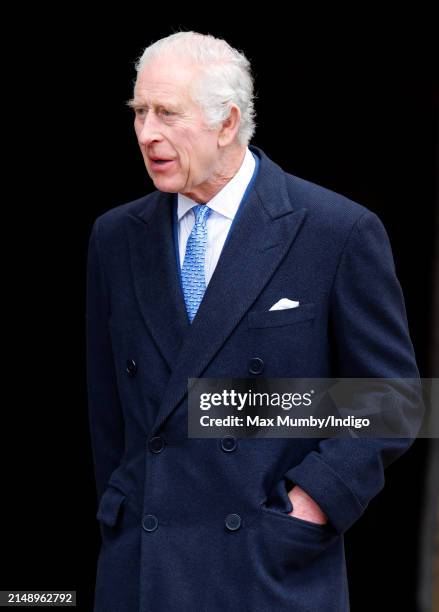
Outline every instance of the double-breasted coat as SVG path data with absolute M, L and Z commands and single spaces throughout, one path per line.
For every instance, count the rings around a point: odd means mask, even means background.
M 157 191 L 107 211 L 95 220 L 90 237 L 87 274 L 87 374 L 90 428 L 98 498 L 97 517 L 103 542 L 97 564 L 95 612 L 285 612 L 343 612 L 350 610 L 343 534 L 362 515 L 371 499 L 384 487 L 384 469 L 409 448 L 412 438 L 358 439 L 189 438 L 187 427 L 187 386 L 189 378 L 240 378 L 419 377 L 400 288 L 387 235 L 377 215 L 349 199 L 283 171 L 259 147 L 249 145 L 260 164 L 192 325 L 186 314 L 173 235 L 173 205 L 176 195 Z M 292 508 L 287 492 L 296 483 L 318 503 L 329 519 L 325 526 L 288 516 Z M 292 310 L 268 311 L 283 296 L 301 303 Z

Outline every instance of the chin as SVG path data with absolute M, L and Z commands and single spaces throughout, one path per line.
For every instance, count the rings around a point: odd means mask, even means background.
M 161 180 L 153 180 L 153 182 L 156 188 L 157 189 L 163 192 L 170 193 L 177 193 L 179 190 L 179 186 L 171 181 Z

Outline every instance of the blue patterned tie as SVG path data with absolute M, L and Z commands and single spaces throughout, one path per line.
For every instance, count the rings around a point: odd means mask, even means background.
M 199 204 L 192 208 L 195 215 L 195 223 L 187 242 L 185 256 L 181 274 L 184 297 L 189 318 L 192 323 L 201 302 L 203 298 L 206 287 L 205 278 L 205 254 L 207 243 L 207 232 L 206 223 L 211 210 L 206 204 Z

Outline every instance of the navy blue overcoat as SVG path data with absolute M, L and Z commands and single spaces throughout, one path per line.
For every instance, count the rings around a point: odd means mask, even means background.
M 384 485 L 384 469 L 409 448 L 412 438 L 359 439 L 240 439 L 236 440 L 187 438 L 187 378 L 401 377 L 419 377 L 408 328 L 402 291 L 396 275 L 388 236 L 376 213 L 340 195 L 285 172 L 255 145 L 249 147 L 260 159 L 259 171 L 243 205 L 193 323 L 189 323 L 180 286 L 173 235 L 173 195 L 157 191 L 108 211 L 96 219 L 90 236 L 87 275 L 87 373 L 90 427 L 98 498 L 98 515 L 102 544 L 97 564 L 95 612 L 345 612 L 350 610 L 343 537 Z M 320 505 L 330 521 L 324 526 L 289 516 L 292 507 L 286 491 L 297 483 Z M 282 297 L 300 301 L 300 307 L 276 312 L 268 309 Z M 233 513 L 241 518 L 239 529 L 227 518 Z

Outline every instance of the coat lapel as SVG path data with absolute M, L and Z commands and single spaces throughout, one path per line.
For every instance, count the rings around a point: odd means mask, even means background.
M 172 194 L 158 192 L 154 192 L 155 199 L 146 206 L 140 207 L 138 211 L 131 214 L 128 220 L 128 231 L 132 272 L 135 291 L 144 321 L 162 355 L 171 370 L 190 325 L 185 306 L 176 265 L 172 223 Z
M 149 235 L 142 237 L 147 246 L 139 241 L 133 243 L 133 257 L 135 272 L 143 274 L 143 279 L 137 278 L 137 284 L 146 323 L 173 369 L 152 430 L 157 430 L 185 396 L 189 378 L 198 378 L 251 306 L 270 279 L 291 246 L 307 213 L 305 208 L 294 209 L 287 192 L 284 172 L 257 147 L 249 146 L 260 158 L 259 172 L 242 211 L 224 248 L 194 320 L 190 325 L 187 317 L 176 265 L 172 232 L 172 212 L 169 197 L 166 212 L 157 210 L 153 216 L 153 225 L 149 224 Z

